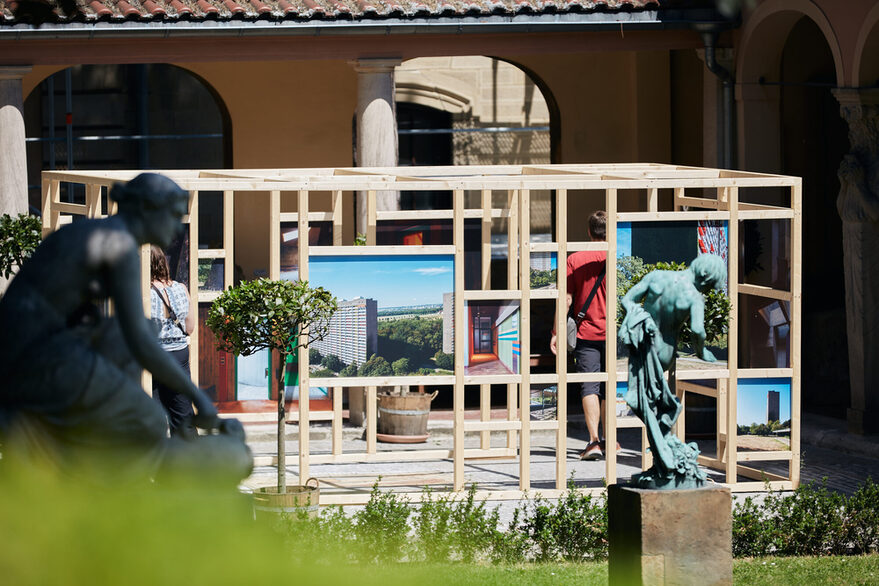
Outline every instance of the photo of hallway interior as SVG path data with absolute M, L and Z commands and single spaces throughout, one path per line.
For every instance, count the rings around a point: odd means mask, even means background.
M 519 301 L 481 301 L 467 303 L 467 321 L 469 330 L 467 340 L 467 362 L 465 366 L 465 375 L 497 375 L 518 374 L 520 358 L 519 327 Z

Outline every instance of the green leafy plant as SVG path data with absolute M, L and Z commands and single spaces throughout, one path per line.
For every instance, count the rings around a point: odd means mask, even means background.
M 377 481 L 372 488 L 370 499 L 366 506 L 354 515 L 354 533 L 358 541 L 357 553 L 360 561 L 377 562 L 385 562 L 400 561 L 406 558 L 409 528 L 408 521 L 412 512 L 408 499 L 391 492 L 379 490 Z
M 337 299 L 322 287 L 310 288 L 307 281 L 292 282 L 260 279 L 253 281 L 247 281 L 225 291 L 213 302 L 206 323 L 217 338 L 219 349 L 236 354 L 246 356 L 263 349 L 279 352 L 280 358 L 276 372 L 278 391 L 278 491 L 283 492 L 286 488 L 284 384 L 288 361 L 297 349 L 307 347 L 310 342 L 321 339 L 325 336 L 330 319 L 337 309 Z
M 583 493 L 577 490 L 571 477 L 568 482 L 568 489 L 555 505 L 539 496 L 532 503 L 529 510 L 530 514 L 521 524 L 520 531 L 524 531 L 529 537 L 536 561 L 547 562 L 560 560 L 571 561 L 581 561 L 589 559 L 604 559 L 607 555 L 607 513 L 606 498 L 596 499 L 591 494 Z
M 751 496 L 735 506 L 733 512 L 733 552 L 736 557 L 759 557 L 771 555 L 790 556 L 814 556 L 873 553 L 879 548 L 879 487 L 868 479 L 851 498 L 827 489 L 826 482 L 805 484 L 791 493 L 768 492 L 760 505 Z
M 669 263 L 661 262 L 653 264 L 644 263 L 640 257 L 627 256 L 617 259 L 617 327 L 621 326 L 625 313 L 621 303 L 622 299 L 631 288 L 638 283 L 649 273 L 656 270 L 682 271 L 688 268 L 686 264 L 673 262 Z M 706 334 L 706 342 L 710 344 L 722 343 L 728 330 L 729 316 L 732 307 L 730 299 L 723 291 L 712 290 L 705 294 L 705 311 L 704 322 Z M 680 334 L 680 340 L 683 344 L 691 345 L 691 332 L 689 325 L 685 323 Z
M 9 278 L 33 253 L 39 244 L 41 237 L 41 223 L 39 218 L 25 214 L 19 214 L 16 218 L 4 213 L 0 218 L 0 272 L 5 278 Z

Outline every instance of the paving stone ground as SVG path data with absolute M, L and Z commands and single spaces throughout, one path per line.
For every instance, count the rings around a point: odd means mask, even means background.
M 850 495 L 868 476 L 879 481 L 879 437 L 855 436 L 846 432 L 844 422 L 806 414 L 803 418 L 801 454 L 801 482 L 826 481 L 827 488 Z M 382 487 L 405 492 L 417 492 L 429 484 L 440 490 L 452 484 L 452 459 L 420 462 L 394 462 L 311 465 L 310 476 L 321 478 L 322 494 L 352 490 L 368 492 L 377 476 L 383 476 Z M 468 461 L 465 470 L 466 483 L 476 482 L 483 489 L 518 489 L 519 466 L 518 459 Z M 599 487 L 604 484 L 605 461 L 579 461 L 577 455 L 587 443 L 581 421 L 568 424 L 567 468 L 578 486 Z M 555 443 L 554 432 L 532 432 L 531 494 L 554 487 L 554 465 Z M 640 430 L 620 429 L 618 433 L 623 448 L 618 457 L 618 477 L 623 480 L 640 470 Z M 452 447 L 450 421 L 431 421 L 430 439 L 426 443 L 404 446 L 378 443 L 378 451 L 406 449 L 419 450 Z M 247 425 L 249 442 L 255 455 L 265 460 L 275 452 L 274 425 Z M 329 453 L 331 448 L 329 424 L 313 423 L 311 434 L 311 453 Z M 257 467 L 244 484 L 245 489 L 273 484 L 276 474 L 275 465 L 262 465 Z M 366 443 L 362 437 L 362 428 L 349 427 L 344 430 L 344 453 L 366 452 Z M 298 477 L 297 426 L 288 426 L 288 472 Z M 508 522 L 519 501 L 490 501 L 488 506 L 499 507 L 502 523 Z M 491 447 L 505 446 L 505 435 L 494 432 Z M 468 434 L 465 447 L 477 447 L 479 439 L 475 434 Z M 748 496 L 762 497 L 762 493 L 736 493 L 734 498 L 741 499 Z M 719 474 L 712 474 L 717 481 L 723 481 Z

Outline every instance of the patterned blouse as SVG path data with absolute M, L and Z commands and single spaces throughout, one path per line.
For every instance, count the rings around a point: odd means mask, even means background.
M 151 303 L 151 320 L 156 326 L 159 332 L 158 336 L 161 347 L 166 351 L 173 351 L 185 348 L 189 345 L 189 339 L 180 326 L 185 326 L 185 321 L 189 311 L 189 303 L 184 285 L 173 280 L 171 285 L 158 289 L 166 294 L 170 305 L 179 320 L 180 327 L 172 318 L 166 317 L 166 306 L 154 288 L 150 287 Z

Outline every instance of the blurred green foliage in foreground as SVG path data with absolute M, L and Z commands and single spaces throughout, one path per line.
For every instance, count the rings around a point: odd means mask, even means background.
M 254 522 L 249 497 L 229 488 L 212 489 L 186 479 L 163 485 L 108 487 L 79 482 L 48 471 L 13 469 L 8 461 L 0 460 L 0 529 L 4 538 L 0 552 L 0 575 L 4 584 L 17 585 L 43 584 L 86 585 L 148 585 L 347 584 L 368 585 L 477 583 L 510 585 L 576 583 L 606 583 L 606 564 L 538 564 L 495 566 L 475 564 L 373 564 L 342 561 L 346 556 L 329 551 L 318 559 L 303 554 L 306 549 L 288 534 L 277 530 L 285 524 Z

